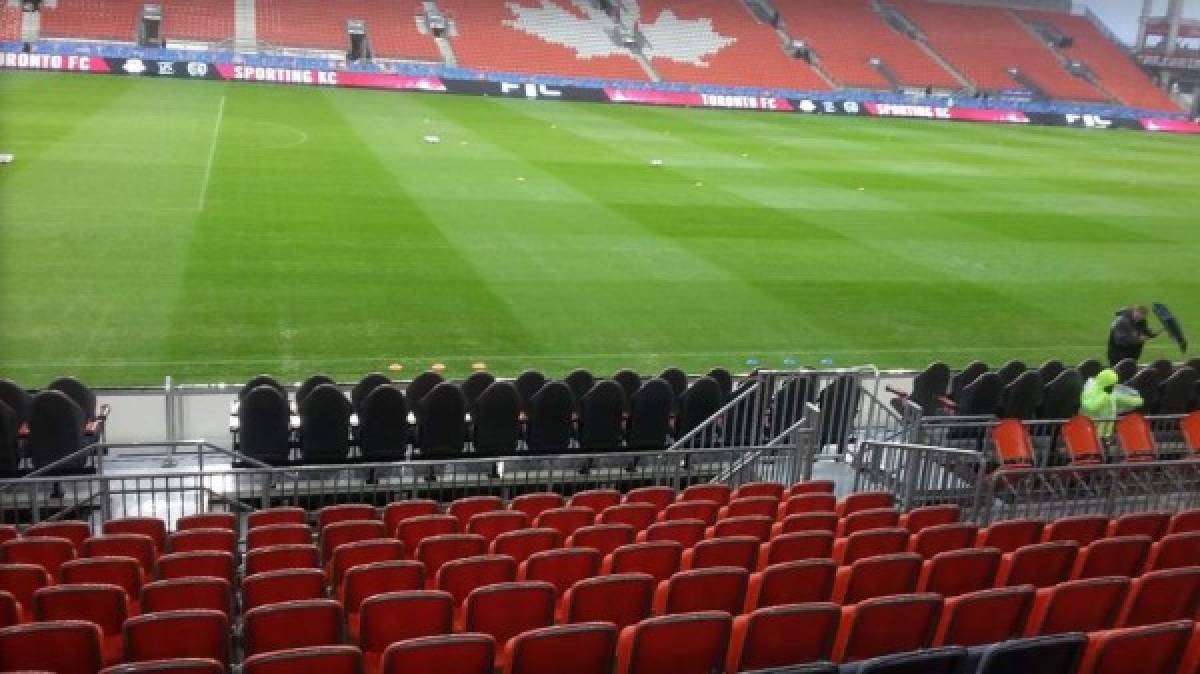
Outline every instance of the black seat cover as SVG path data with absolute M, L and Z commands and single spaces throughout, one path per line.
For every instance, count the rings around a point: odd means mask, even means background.
M 515 386 L 509 382 L 493 382 L 478 398 L 472 408 L 472 423 L 473 447 L 476 455 L 489 456 L 497 456 L 510 455 L 515 452 L 520 438 L 520 418 L 521 400 Z
M 29 434 L 26 443 L 35 469 L 42 468 L 83 449 L 83 426 L 86 418 L 78 405 L 65 393 L 55 390 L 44 390 L 33 396 L 28 422 Z M 51 474 L 58 475 L 78 474 L 88 472 L 86 457 L 56 468 Z
M 624 391 L 618 383 L 612 380 L 603 380 L 596 383 L 593 387 L 580 401 L 580 414 L 578 438 L 580 449 L 586 451 L 614 451 L 620 448 L 622 440 L 622 430 L 626 403 Z
M 571 390 L 566 383 L 553 381 L 548 383 L 529 401 L 528 423 L 526 435 L 526 445 L 531 452 L 550 454 L 564 453 L 569 449 L 572 433 L 572 418 L 575 408 L 575 400 Z
M 401 390 L 393 385 L 387 384 L 375 387 L 366 397 L 359 410 L 359 432 L 358 439 L 363 460 L 368 462 L 401 460 L 405 458 L 407 446 L 411 437 L 411 427 L 408 420 L 409 410 L 406 398 Z
M 271 465 L 283 465 L 288 462 L 290 434 L 290 413 L 287 400 L 279 390 L 269 384 L 262 384 L 249 391 L 243 399 L 239 410 L 240 426 L 238 441 L 241 452 L 247 456 Z
M 465 441 L 466 429 L 466 400 L 459 388 L 444 382 L 436 385 L 421 400 L 416 412 L 418 424 L 418 445 L 422 459 L 454 458 L 462 455 Z
M 311 391 L 300 406 L 300 445 L 302 462 L 308 464 L 331 464 L 345 462 L 348 457 L 350 430 L 351 405 L 342 392 L 332 384 L 320 384 Z

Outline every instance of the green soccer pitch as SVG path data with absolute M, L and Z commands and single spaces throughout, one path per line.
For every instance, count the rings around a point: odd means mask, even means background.
M 746 370 L 748 358 L 776 368 L 786 363 L 920 367 L 931 361 L 1102 357 L 1110 315 L 1132 302 L 1166 301 L 1186 325 L 1200 331 L 1200 139 L 1134 133 L 500 100 L 439 95 L 12 72 L 0 75 L 0 151 L 17 157 L 0 170 L 0 374 L 33 388 L 60 374 L 75 374 L 94 385 L 154 384 L 168 374 L 187 382 L 235 382 L 262 371 L 294 380 L 319 371 L 346 381 L 399 362 L 404 378 L 439 362 L 459 376 L 479 361 L 505 375 L 533 366 L 555 376 L 581 366 L 605 375 L 618 367 Z M 1180 357 L 1174 346 L 1158 339 L 1145 357 Z

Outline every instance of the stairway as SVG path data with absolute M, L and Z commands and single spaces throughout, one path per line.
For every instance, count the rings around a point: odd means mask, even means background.
M 434 36 L 426 24 L 428 17 L 446 17 L 440 9 L 435 0 L 426 0 L 423 4 L 425 16 L 420 19 L 422 33 L 428 31 L 433 38 L 444 63 L 449 67 L 458 67 L 458 59 L 449 37 L 455 33 L 453 23 L 446 19 L 446 29 L 441 37 Z
M 250 52 L 257 51 L 258 47 L 256 20 L 256 7 L 255 0 L 236 0 L 235 9 L 235 34 L 234 47 L 237 52 Z

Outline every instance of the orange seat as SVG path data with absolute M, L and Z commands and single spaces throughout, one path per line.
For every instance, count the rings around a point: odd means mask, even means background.
M 894 508 L 877 508 L 861 510 L 840 519 L 837 534 L 840 539 L 855 533 L 872 529 L 891 528 L 897 528 L 899 523 L 899 514 Z
M 773 498 L 777 501 L 782 500 L 785 489 L 783 484 L 772 482 L 753 482 L 739 485 L 730 496 L 731 502 L 742 498 L 765 497 Z
M 1184 656 L 1193 633 L 1193 623 L 1189 621 L 1178 621 L 1156 625 L 1092 632 L 1077 674 L 1154 674 L 1175 672 Z M 1194 674 L 1180 668 L 1180 674 Z
M 692 485 L 684 489 L 677 499 L 681 502 L 702 501 L 707 501 L 715 503 L 719 506 L 723 506 L 729 503 L 732 491 L 730 487 L 720 484 L 713 484 L 700 484 Z
M 706 532 L 706 525 L 704 521 L 697 519 L 684 519 L 657 523 L 652 525 L 638 534 L 637 542 L 675 541 L 686 549 L 690 548 L 703 539 Z
M 735 517 L 754 516 L 762 516 L 773 520 L 777 517 L 780 501 L 777 497 L 767 496 L 748 496 L 733 499 L 718 511 L 718 520 L 723 520 Z
M 973 524 L 965 523 L 949 523 L 932 525 L 921 529 L 909 539 L 908 551 L 916 553 L 929 560 L 939 553 L 955 550 L 974 547 L 978 532 L 978 527 Z
M 772 536 L 776 537 L 784 534 L 808 531 L 820 531 L 835 534 L 839 520 L 836 514 L 832 512 L 810 512 L 808 513 L 797 513 L 786 516 L 783 520 L 775 523 L 772 529 Z
M 389 561 L 399 561 L 404 559 L 403 544 L 392 538 L 380 538 L 378 539 L 368 539 L 342 544 L 336 547 L 333 552 L 333 556 L 329 566 L 329 579 L 332 587 L 340 587 L 347 571 L 361 565 Z
M 1141 574 L 1146 565 L 1146 561 L 1151 549 L 1151 539 L 1146 536 L 1123 536 L 1098 540 L 1081 549 L 1077 557 L 1072 574 L 1073 578 L 1081 579 L 1114 576 L 1134 577 Z
M 1200 532 L 1200 508 L 1194 508 L 1175 513 L 1172 517 L 1167 532 L 1168 535 L 1181 533 Z
M 618 629 L 637 623 L 651 616 L 656 582 L 650 575 L 642 573 L 626 573 L 600 576 L 577 581 L 566 593 L 561 602 L 560 623 L 607 622 L 616 625 Z
M 358 566 L 348 571 L 342 584 L 338 591 L 338 597 L 346 610 L 347 624 L 351 636 L 355 637 L 359 632 L 360 610 L 363 603 L 373 596 L 395 592 L 410 592 L 424 589 L 426 585 L 424 567 L 420 562 L 406 560 L 400 561 L 380 562 Z
M 406 555 L 414 556 L 419 545 L 424 539 L 432 536 L 458 533 L 462 530 L 458 519 L 449 515 L 426 515 L 406 518 L 400 521 L 395 531 L 395 537 L 403 543 Z
M 1200 567 L 1189 567 L 1148 572 L 1132 580 L 1132 585 L 1117 625 L 1124 627 L 1138 626 L 1184 619 L 1193 619 L 1200 610 Z
M 1011 553 L 1005 554 L 1002 559 L 996 582 L 997 586 L 1009 586 L 1029 584 L 1038 588 L 1049 587 L 1069 580 L 1080 547 L 1072 541 L 1059 541 L 1024 546 Z
M 744 515 L 719 520 L 713 527 L 709 527 L 706 531 L 706 538 L 717 538 L 739 536 L 750 536 L 756 538 L 760 543 L 772 538 L 773 518 L 761 515 Z
M 1110 524 L 1108 536 L 1113 537 L 1135 535 L 1146 535 L 1156 541 L 1160 539 L 1165 535 L 1173 513 L 1160 511 L 1158 512 L 1146 512 L 1125 514 L 1114 518 Z
M 1088 632 L 1113 628 L 1116 623 L 1130 587 L 1129 579 L 1122 577 L 1103 577 L 1065 582 L 1038 590 L 1025 633 L 1026 637 L 1041 636 L 1071 632 Z
M 660 512 L 658 516 L 659 522 L 668 522 L 680 520 L 690 520 L 694 519 L 703 521 L 707 527 L 715 524 L 720 507 L 717 502 L 705 500 L 692 500 L 673 503 Z
M 852 565 L 839 568 L 835 580 L 833 595 L 833 601 L 841 605 L 855 604 L 861 601 L 877 597 L 911 593 L 915 591 L 922 570 L 922 557 L 914 553 L 900 553 L 869 557 L 857 560 Z
M 759 546 L 758 569 L 760 571 L 771 565 L 786 562 L 814 559 L 831 559 L 834 541 L 832 533 L 820 531 L 804 531 L 794 533 L 782 534 Z
M 517 575 L 518 579 L 524 581 L 544 581 L 553 586 L 557 597 L 561 597 L 572 585 L 581 580 L 595 576 L 599 573 L 602 558 L 598 552 L 590 548 L 567 548 L 536 553 L 520 565 Z
M 950 597 L 988 589 L 993 587 L 1002 559 L 1000 551 L 995 548 L 969 548 L 943 552 L 924 562 L 917 589 L 921 592 L 931 592 Z
M 1107 517 L 1099 515 L 1080 515 L 1061 518 L 1048 522 L 1042 532 L 1041 541 L 1044 542 L 1073 540 L 1081 546 L 1089 546 L 1092 542 L 1106 537 L 1109 521 Z
M 961 516 L 961 507 L 956 504 L 942 504 L 918 507 L 900 516 L 899 526 L 907 529 L 914 535 L 928 527 L 958 523 Z
M 1156 459 L 1156 451 L 1154 438 L 1152 430 L 1145 416 L 1139 412 L 1132 412 L 1117 419 L 1116 426 L 1117 443 L 1124 461 L 1131 462 L 1152 461 Z
M 604 559 L 601 572 L 605 574 L 634 573 L 644 573 L 650 575 L 656 583 L 666 580 L 681 569 L 683 546 L 673 541 L 658 541 L 646 543 L 637 543 L 618 548 Z
M 731 632 L 732 621 L 729 614 L 719 611 L 704 611 L 680 615 L 671 615 L 651 618 L 623 629 L 619 638 L 615 674 L 660 674 L 664 672 L 675 674 L 709 674 L 723 667 Z
M 1148 571 L 1194 566 L 1200 558 L 1200 531 L 1169 534 L 1153 544 L 1144 569 Z
M 1045 525 L 1042 521 L 1030 519 L 1017 519 L 993 523 L 989 526 L 980 530 L 976 542 L 976 547 L 993 547 L 998 549 L 1003 553 L 1012 552 L 1021 547 L 1039 542 Z
M 721 538 L 712 538 L 698 542 L 693 548 L 683 551 L 682 568 L 686 570 L 719 567 L 738 567 L 750 572 L 756 570 L 759 547 L 759 539 L 749 536 L 734 536 Z
M 843 607 L 837 637 L 833 651 L 832 660 L 840 663 L 853 662 L 888 654 L 927 648 L 932 642 L 938 623 L 942 606 L 942 597 L 935 594 L 911 594 L 870 599 L 854 605 Z
M 427 589 L 434 589 L 438 572 L 443 564 L 453 560 L 482 555 L 486 553 L 488 545 L 485 539 L 481 536 L 469 534 L 447 534 L 425 538 L 418 546 L 415 558 L 425 566 Z
M 1024 634 L 1036 594 L 1035 588 L 1027 585 L 1003 588 L 987 589 L 945 598 L 943 610 L 932 646 L 977 646 L 1019 638 Z
M 800 493 L 792 496 L 781 503 L 777 511 L 776 519 L 782 520 L 791 515 L 806 513 L 834 513 L 836 518 L 837 499 L 832 493 Z
M 569 662 L 571 674 L 611 674 L 618 635 L 618 627 L 612 624 L 594 623 L 554 626 L 527 631 L 510 640 L 504 650 L 502 674 L 557 674 L 563 671 L 564 663 Z
M 496 644 L 507 644 L 513 637 L 530 630 L 553 625 L 555 606 L 555 587 L 545 582 L 530 581 L 496 584 L 474 590 L 468 597 L 465 606 L 465 616 L 464 631 L 487 634 L 494 639 Z M 504 648 L 500 648 L 495 666 L 500 666 Z
M 320 540 L 321 558 L 327 569 L 332 569 L 333 553 L 339 546 L 360 541 L 390 538 L 385 530 L 383 522 L 378 520 L 342 520 L 325 526 L 321 531 Z
M 849 565 L 860 559 L 873 556 L 906 552 L 910 535 L 907 529 L 893 527 L 891 528 L 873 529 L 856 532 L 845 538 L 836 539 L 833 551 L 833 558 L 841 565 Z
M 1012 467 L 1032 467 L 1035 463 L 1033 446 L 1027 429 L 1019 419 L 1001 419 L 991 431 L 991 437 L 1001 466 Z
M 894 496 L 889 492 L 876 491 L 872 492 L 862 492 L 850 494 L 838 502 L 835 512 L 842 518 L 863 510 L 894 507 Z
M 1081 465 L 1098 464 L 1104 462 L 1104 448 L 1098 437 L 1094 422 L 1089 417 L 1075 416 L 1062 425 L 1062 435 L 1067 453 L 1072 465 Z
M 655 615 L 664 615 L 719 610 L 735 616 L 744 607 L 749 575 L 744 569 L 732 567 L 717 567 L 682 571 L 659 584 L 655 594 L 654 611 Z
M 777 606 L 755 610 L 751 613 L 736 617 L 732 625 L 732 634 L 724 672 L 728 674 L 744 671 L 803 664 L 829 659 L 841 614 L 837 605 L 825 603 L 809 603 L 796 605 Z
M 1187 415 L 1180 423 L 1180 428 L 1184 439 L 1184 443 L 1192 458 L 1200 457 L 1200 410 L 1194 410 Z
M 397 528 L 402 521 L 414 517 L 430 515 L 435 515 L 439 513 L 439 506 L 436 501 L 428 499 L 411 499 L 390 503 L 384 507 L 382 516 L 386 531 L 388 535 L 395 535 Z
M 789 486 L 785 491 L 781 499 L 785 500 L 796 495 L 818 493 L 823 494 L 834 494 L 836 486 L 835 481 L 829 480 L 809 480 L 797 482 Z
M 780 605 L 830 601 L 838 568 L 832 560 L 820 559 L 788 562 L 773 565 L 750 576 L 747 588 L 745 611 Z
M 452 560 L 445 563 L 437 573 L 436 580 L 437 589 L 449 593 L 453 599 L 455 609 L 459 610 L 469 594 L 475 589 L 496 583 L 511 582 L 516 580 L 517 566 L 512 558 L 504 555 L 481 555 Z

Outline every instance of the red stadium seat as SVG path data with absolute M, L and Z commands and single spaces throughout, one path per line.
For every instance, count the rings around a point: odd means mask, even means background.
M 1034 451 L 1028 429 L 1017 419 L 1001 419 L 991 431 L 992 441 L 1002 468 L 1023 467 L 1032 467 L 1035 463 Z
M 975 547 L 992 547 L 997 548 L 1003 553 L 1013 552 L 1018 548 L 1039 542 L 1044 528 L 1044 523 L 1039 520 L 1025 519 L 1017 519 L 994 523 L 979 531 Z
M 464 631 L 486 634 L 492 637 L 496 644 L 507 644 L 510 639 L 524 632 L 554 624 L 555 592 L 551 584 L 543 582 L 517 582 L 497 584 L 475 590 L 469 595 L 465 605 Z M 499 651 L 501 658 L 503 653 L 502 647 Z M 497 661 L 495 667 L 502 663 Z
M 839 607 L 826 603 L 809 603 L 763 608 L 734 619 L 725 670 L 726 674 L 828 660 L 831 654 L 841 614 Z
M 351 569 L 360 565 L 390 561 L 400 561 L 404 559 L 403 543 L 391 538 L 369 539 L 343 544 L 334 549 L 329 571 L 329 577 L 331 585 L 336 588 L 341 586 L 346 573 Z
M 1133 580 L 1130 591 L 1118 623 L 1122 627 L 1131 627 L 1184 619 L 1193 619 L 1200 608 L 1200 568 L 1190 567 L 1149 572 Z
M 552 585 L 559 597 L 578 581 L 595 576 L 599 573 L 602 558 L 598 552 L 589 548 L 567 548 L 536 553 L 520 565 L 517 576 L 521 581 L 544 581 Z
M 304 647 L 340 645 L 344 640 L 342 607 L 338 602 L 326 599 L 315 599 L 271 604 L 251 609 L 244 614 L 244 641 L 246 654 L 250 655 Z
M 229 552 L 205 551 L 184 552 L 165 555 L 159 559 L 157 569 L 157 577 L 161 580 L 194 577 L 212 577 L 221 578 L 232 583 L 235 571 L 234 557 Z
M 369 504 L 341 504 L 321 508 L 317 514 L 317 529 L 322 531 L 331 524 L 348 521 L 372 520 L 378 518 L 375 507 Z
M 733 536 L 721 538 L 712 538 L 698 542 L 693 548 L 683 551 L 682 568 L 686 570 L 719 567 L 736 567 L 744 569 L 749 573 L 757 569 L 757 558 L 760 544 L 759 539 L 749 536 Z
M 804 493 L 791 496 L 780 504 L 776 518 L 782 520 L 791 515 L 807 513 L 833 513 L 836 517 L 837 499 L 832 493 Z
M 683 546 L 673 541 L 658 541 L 647 543 L 638 543 L 618 548 L 604 559 L 601 573 L 608 574 L 631 573 L 644 573 L 653 577 L 656 583 L 666 580 L 681 569 L 682 562 Z
M 578 581 L 567 591 L 562 600 L 559 618 L 563 623 L 608 622 L 614 624 L 620 629 L 637 623 L 651 616 L 656 582 L 650 575 L 641 573 L 622 573 L 595 577 Z
M 150 661 L 177 658 L 207 658 L 228 666 L 230 625 L 227 616 L 219 611 L 205 610 L 176 610 L 142 615 L 128 619 L 125 624 L 124 635 L 126 662 Z
M 426 588 L 426 577 L 423 565 L 419 562 L 408 560 L 404 561 L 381 562 L 359 566 L 348 571 L 338 594 L 346 611 L 351 634 L 356 634 L 360 607 L 365 600 L 376 595 L 395 592 L 409 592 Z
M 489 544 L 501 534 L 528 528 L 530 524 L 530 519 L 526 514 L 519 511 L 507 510 L 485 512 L 474 515 L 468 522 L 464 532 L 482 536 Z
M 562 540 L 566 540 L 578 529 L 593 524 L 595 520 L 595 514 L 590 508 L 578 507 L 563 507 L 546 510 L 539 515 L 534 522 L 534 526 L 538 528 L 551 528 L 558 531 Z
M 897 528 L 899 523 L 899 513 L 892 508 L 872 508 L 874 509 L 861 510 L 841 518 L 836 534 L 840 539 L 855 533 L 872 529 L 889 528 Z
M 1177 621 L 1155 625 L 1093 632 L 1089 635 L 1088 642 L 1078 674 L 1154 674 L 1175 672 L 1184 656 L 1193 632 L 1193 623 L 1189 621 Z M 1192 674 L 1181 669 L 1181 674 Z
M 940 553 L 923 563 L 922 573 L 917 588 L 919 592 L 933 592 L 948 597 L 984 590 L 993 587 L 1002 559 L 1000 551 L 995 548 L 970 548 Z
M 176 531 L 183 531 L 197 529 L 222 529 L 236 532 L 238 519 L 235 513 L 203 513 L 178 518 L 176 522 Z
M 831 559 L 834 540 L 832 533 L 817 531 L 805 531 L 796 533 L 782 534 L 759 546 L 758 569 L 760 571 L 771 565 L 787 562 L 811 559 Z
M 907 529 L 914 535 L 929 527 L 953 524 L 958 523 L 961 516 L 961 507 L 955 504 L 942 504 L 940 505 L 922 506 L 900 516 L 899 526 Z
M 718 521 L 736 517 L 759 516 L 774 520 L 777 516 L 780 502 L 777 498 L 766 496 L 753 496 L 734 499 L 720 509 L 718 515 Z
M 465 528 L 472 516 L 482 513 L 503 510 L 503 500 L 495 496 L 474 496 L 457 499 L 449 504 L 446 514 L 454 517 L 459 520 L 460 527 Z
M 570 625 L 554 626 L 527 631 L 509 641 L 505 649 L 502 673 L 507 674 L 559 674 L 568 661 L 571 674 L 611 674 L 619 628 L 611 624 L 601 623 L 581 623 Z
M 1036 594 L 1035 588 L 1027 585 L 983 590 L 946 598 L 933 645 L 937 647 L 948 646 L 978 646 L 1020 638 L 1024 635 Z
M 303 508 L 283 506 L 258 510 L 246 515 L 246 527 L 248 531 L 262 527 L 289 524 L 307 525 L 307 513 Z
M 246 555 L 245 563 L 247 575 L 269 571 L 293 568 L 320 568 L 319 559 L 319 551 L 315 545 L 278 545 L 249 551 Z
M 56 674 L 94 674 L 102 667 L 101 640 L 100 629 L 93 623 L 81 621 L 58 621 L 21 625 L 0 629 L 0 671 L 11 672 L 52 672 Z
M 25 538 L 36 537 L 63 538 L 69 541 L 78 554 L 80 554 L 83 542 L 92 535 L 91 526 L 85 522 L 69 520 L 65 521 L 44 522 L 32 525 L 24 533 Z
M 935 524 L 924 528 L 909 539 L 908 551 L 917 553 L 927 560 L 942 552 L 974 547 L 978 532 L 978 528 L 972 524 L 966 523 Z
M 841 663 L 858 661 L 888 654 L 927 648 L 932 642 L 938 623 L 943 601 L 939 595 L 926 593 L 876 598 L 843 608 L 837 639 L 834 646 L 832 660 Z
M 839 568 L 835 581 L 832 601 L 841 605 L 854 604 L 867 599 L 886 596 L 911 593 L 915 591 L 922 568 L 922 557 L 914 553 L 898 553 L 859 559 L 849 566 Z
M 752 482 L 738 486 L 731 495 L 731 503 L 739 499 L 746 498 L 768 497 L 778 501 L 782 500 L 785 489 L 783 484 L 772 482 Z
M 1028 637 L 1041 636 L 1071 632 L 1088 632 L 1115 627 L 1130 587 L 1129 579 L 1121 577 L 1104 577 L 1064 582 L 1052 587 L 1043 588 L 1038 590 L 1026 631 Z
M 638 534 L 637 542 L 675 541 L 686 549 L 690 548 L 703 539 L 706 532 L 706 525 L 704 521 L 697 519 L 686 519 L 666 522 L 658 522 Z
M 747 587 L 745 611 L 780 605 L 830 601 L 838 568 L 832 560 L 822 559 L 787 562 L 773 565 L 751 575 Z
M 1154 436 L 1151 428 L 1144 415 L 1140 412 L 1133 412 L 1120 416 L 1116 423 L 1116 437 L 1122 460 L 1128 462 L 1136 462 L 1153 461 L 1156 457 Z
M 482 555 L 486 553 L 488 545 L 485 539 L 481 536 L 469 534 L 447 534 L 425 538 L 418 546 L 415 556 L 425 567 L 427 589 L 434 589 L 438 572 L 442 565 L 452 560 Z
M 517 566 L 512 558 L 504 555 L 481 555 L 453 560 L 445 563 L 438 572 L 436 578 L 437 589 L 448 593 L 453 597 L 455 610 L 460 610 L 469 593 L 478 588 L 497 583 L 512 582 L 516 580 Z
M 608 508 L 622 504 L 622 495 L 617 490 L 609 489 L 598 489 L 580 492 L 573 495 L 569 501 L 569 506 L 590 508 L 595 514 L 599 514 Z
M 747 536 L 753 537 L 761 543 L 767 541 L 772 537 L 773 519 L 762 515 L 744 515 L 719 520 L 713 527 L 709 527 L 706 532 L 706 538 L 717 538 Z
M 525 513 L 531 522 L 543 512 L 550 509 L 564 507 L 565 499 L 558 493 L 534 493 L 517 496 L 511 502 L 509 508 L 511 510 Z
M 1179 670 L 1179 674 L 1200 674 L 1200 624 L 1197 624 L 1194 628 L 1192 637 Z
M 1061 433 L 1063 438 L 1066 452 L 1070 459 L 1071 465 L 1089 465 L 1103 463 L 1105 451 L 1103 445 L 1099 440 L 1094 422 L 1090 418 L 1082 416 L 1074 416 L 1063 424 Z
M 790 497 L 802 494 L 820 493 L 825 494 L 834 494 L 836 487 L 835 481 L 830 480 L 808 480 L 794 483 L 786 489 L 782 498 L 785 502 Z
M 716 610 L 735 615 L 744 607 L 749 575 L 744 569 L 731 567 L 716 567 L 679 572 L 666 581 L 661 582 L 656 589 L 654 608 L 655 616 Z
M 1135 535 L 1146 535 L 1157 541 L 1165 535 L 1171 519 L 1172 513 L 1168 512 L 1145 512 L 1122 515 L 1112 520 L 1108 533 L 1109 537 Z
M 996 582 L 997 586 L 1009 586 L 1030 584 L 1038 588 L 1048 587 L 1069 580 L 1079 548 L 1073 541 L 1059 541 L 1024 546 L 1011 553 L 1006 553 L 1002 559 Z
M 104 664 L 111 665 L 120 662 L 123 656 L 123 642 L 122 629 L 127 618 L 127 596 L 121 588 L 106 584 L 70 584 L 42 588 L 36 591 L 33 600 L 33 611 L 36 622 L 67 621 L 88 621 L 101 628 L 101 651 Z
M 732 620 L 729 614 L 719 611 L 705 611 L 681 615 L 674 615 L 651 618 L 623 629 L 618 642 L 616 674 L 660 674 L 664 672 L 675 674 L 709 674 L 723 667 L 731 631 Z
M 1107 517 L 1099 515 L 1081 515 L 1062 518 L 1048 522 L 1043 530 L 1041 538 L 1041 542 L 1068 541 L 1074 541 L 1082 547 L 1087 546 L 1095 541 L 1106 537 L 1109 521 Z
M 350 543 L 362 541 L 388 538 L 383 522 L 378 520 L 344 520 L 328 525 L 321 530 L 320 543 L 321 557 L 327 569 L 331 568 L 334 551 L 340 546 Z
M 495 639 L 485 634 L 457 634 L 413 639 L 392 644 L 385 652 L 381 670 L 382 674 L 493 674 L 496 656 Z
M 708 501 L 716 503 L 719 506 L 723 506 L 729 503 L 732 492 L 731 488 L 725 485 L 719 484 L 698 484 L 687 487 L 680 494 L 678 499 L 680 502 L 701 501 Z
M 707 527 L 715 524 L 720 507 L 718 503 L 706 500 L 693 500 L 689 501 L 681 501 L 667 506 L 658 516 L 659 522 L 696 519 L 703 521 Z
M 362 655 L 358 649 L 352 646 L 324 646 L 289 650 L 262 654 L 247 658 L 242 667 L 242 674 L 360 674 L 362 670 Z
M 54 579 L 58 577 L 59 570 L 64 563 L 76 557 L 75 549 L 71 542 L 63 538 L 33 537 L 26 536 L 0 544 L 0 563 L 9 564 L 33 564 L 41 567 Z
M 640 487 L 631 491 L 625 495 L 625 504 L 648 504 L 652 505 L 660 512 L 676 501 L 676 494 L 671 487 Z
M 110 520 L 104 523 L 102 528 L 103 534 L 139 534 L 149 536 L 155 544 L 156 551 L 160 554 L 166 551 L 167 532 L 165 523 L 162 519 L 147 517 L 130 517 Z
M 797 513 L 786 516 L 783 520 L 778 522 L 773 526 L 772 535 L 777 536 L 790 533 L 795 533 L 807 531 L 816 531 L 827 532 L 831 535 L 835 533 L 839 520 L 835 513 L 829 512 L 814 512 L 810 513 Z
M 53 580 L 41 565 L 25 564 L 0 564 L 0 591 L 6 592 L 12 595 L 21 607 L 20 616 L 20 622 L 29 622 L 32 618 L 32 598 L 37 589 L 51 585 Z
M 324 576 L 319 569 L 294 569 L 268 572 L 245 577 L 242 583 L 243 611 L 266 605 L 294 601 L 326 598 Z
M 1185 533 L 1169 534 L 1153 544 L 1145 568 L 1148 571 L 1194 566 L 1200 558 L 1200 532 L 1183 532 Z
M 1168 528 L 1167 535 L 1183 533 L 1200 532 L 1200 507 L 1175 513 L 1172 517 Z
M 18 529 L 12 525 L 0 525 L 0 543 L 15 539 L 19 537 Z
M 312 531 L 307 525 L 290 523 L 284 524 L 267 525 L 250 529 L 247 534 L 247 549 L 252 550 L 277 545 L 304 545 L 312 542 Z
M 362 603 L 358 643 L 364 654 L 365 669 L 369 672 L 378 671 L 385 652 L 391 644 L 410 639 L 451 634 L 454 626 L 454 600 L 448 593 L 437 591 L 411 591 L 379 594 L 371 597 Z
M 141 609 L 144 614 L 178 611 L 203 610 L 220 612 L 228 617 L 232 616 L 232 590 L 229 582 L 222 578 L 208 577 L 198 577 L 156 581 L 143 586 L 141 597 Z
M 489 551 L 493 554 L 500 554 L 510 556 L 519 565 L 535 553 L 557 548 L 562 540 L 558 530 L 546 528 L 534 529 L 526 529 L 499 534 L 489 547 Z
M 833 558 L 841 565 L 849 565 L 860 559 L 873 556 L 906 552 L 910 535 L 907 529 L 892 527 L 894 528 L 874 529 L 856 532 L 847 537 L 835 540 Z
M 175 659 L 159 660 L 118 665 L 102 670 L 99 674 L 225 674 L 225 666 L 214 660 L 202 658 L 173 658 Z
M 1146 561 L 1151 549 L 1151 540 L 1146 536 L 1124 536 L 1098 540 L 1081 549 L 1075 563 L 1072 577 L 1078 579 L 1095 578 L 1107 576 L 1118 576 L 1133 577 L 1139 575 L 1145 567 Z
M 109 557 L 126 557 L 134 559 L 138 565 L 139 571 L 146 580 L 151 577 L 154 571 L 157 557 L 157 552 L 153 542 L 148 536 L 136 534 L 107 534 L 86 539 L 81 549 L 81 555 L 86 558 Z
M 65 584 L 81 584 L 96 583 L 117 586 L 126 594 L 128 614 L 132 615 L 138 612 L 138 604 L 143 584 L 143 575 L 140 566 L 131 557 L 93 557 L 68 561 L 60 568 L 61 582 Z
M 17 601 L 14 595 L 8 592 L 0 590 L 0 628 L 8 627 L 22 623 L 22 607 Z
M 386 531 L 389 536 L 394 536 L 399 525 L 402 521 L 414 517 L 430 515 L 435 515 L 439 513 L 439 506 L 436 501 L 428 499 L 414 499 L 390 503 L 384 507 L 382 515 Z
M 619 547 L 634 543 L 636 532 L 632 526 L 624 524 L 603 524 L 601 525 L 585 526 L 575 531 L 566 541 L 566 547 L 570 548 L 577 547 L 595 549 L 602 557 L 609 554 Z
M 627 524 L 633 527 L 636 531 L 641 532 L 653 524 L 656 520 L 658 511 L 653 504 L 645 503 L 623 503 L 606 509 L 598 515 L 596 522 L 600 524 Z
M 224 529 L 192 529 L 175 532 L 168 537 L 168 552 L 173 553 L 204 552 L 225 552 L 236 558 L 237 550 L 237 535 L 232 531 Z
M 838 502 L 835 512 L 842 518 L 863 510 L 894 507 L 894 496 L 889 492 L 877 491 L 873 492 L 862 492 L 850 494 Z

